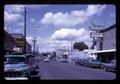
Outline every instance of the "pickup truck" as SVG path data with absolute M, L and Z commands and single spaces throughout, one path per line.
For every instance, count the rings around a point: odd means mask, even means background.
M 5 80 L 27 80 L 32 79 L 31 76 L 32 78 L 32 74 L 35 69 L 36 68 L 32 66 L 34 66 L 34 64 L 29 64 L 29 58 L 26 57 L 26 55 L 5 55 L 4 66 L 4 67 Z

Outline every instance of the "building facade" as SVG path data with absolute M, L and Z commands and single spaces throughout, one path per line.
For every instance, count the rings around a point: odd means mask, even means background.
M 14 51 L 15 44 L 15 40 L 14 39 L 8 32 L 4 31 L 4 49 L 5 53 L 8 52 L 10 53 Z
M 20 52 L 24 53 L 24 42 L 26 41 L 26 54 L 31 53 L 31 46 L 25 39 L 25 37 L 21 34 L 11 34 L 13 37 L 15 41 L 15 47 L 20 49 Z
M 115 24 L 101 31 L 102 35 L 103 33 L 102 44 L 102 50 L 115 49 L 116 49 L 116 25 Z M 98 41 L 97 46 L 97 50 L 100 50 L 100 41 Z
M 69 50 L 65 48 L 60 48 L 62 49 L 57 49 L 56 53 L 57 57 L 56 57 L 58 61 L 68 61 L 69 51 Z
M 116 28 L 114 24 L 113 26 L 112 26 L 107 29 L 102 31 L 103 33 L 103 50 L 114 49 L 116 49 Z
M 102 37 L 100 42 L 100 39 L 97 43 L 97 53 L 98 57 L 97 55 L 98 59 L 99 59 L 104 62 L 110 62 L 111 60 L 116 58 L 116 24 L 115 24 L 99 32 L 103 34 L 103 39 Z

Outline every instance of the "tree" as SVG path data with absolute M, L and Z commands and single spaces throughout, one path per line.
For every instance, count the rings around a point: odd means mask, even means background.
M 74 49 L 79 49 L 79 51 L 81 51 L 85 49 L 88 49 L 88 47 L 83 41 L 81 42 L 75 42 L 73 46 L 74 46 Z

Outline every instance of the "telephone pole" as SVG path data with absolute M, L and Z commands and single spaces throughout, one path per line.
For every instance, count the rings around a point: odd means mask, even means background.
M 26 12 L 26 6 L 24 6 L 24 16 L 25 14 L 24 21 L 24 39 L 25 37 L 24 42 L 24 54 L 26 54 L 26 14 L 27 10 Z

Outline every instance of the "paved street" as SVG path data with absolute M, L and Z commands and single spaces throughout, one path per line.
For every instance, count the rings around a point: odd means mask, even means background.
M 93 69 L 80 66 L 77 66 L 73 64 L 67 63 L 63 63 L 55 61 L 49 62 L 45 62 L 41 61 L 39 65 L 40 67 L 41 80 L 112 80 L 116 78 L 116 74 L 111 72 L 107 72 L 101 69 Z

